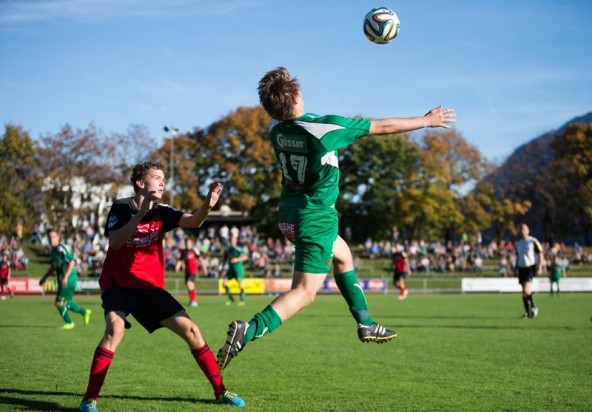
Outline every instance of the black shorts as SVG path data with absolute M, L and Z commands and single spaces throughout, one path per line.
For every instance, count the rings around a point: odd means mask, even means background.
M 1 279 L 0 280 L 0 284 L 4 286 L 4 285 L 8 285 L 9 281 L 8 282 L 8 278 L 3 278 Z
M 123 312 L 127 317 L 130 313 L 150 334 L 163 326 L 159 323 L 179 312 L 184 310 L 183 306 L 171 295 L 165 290 L 156 288 L 152 289 L 128 288 L 123 288 L 113 285 L 102 294 L 102 306 L 104 310 L 105 316 L 112 311 L 116 311 Z M 126 328 L 130 328 L 131 324 L 126 320 Z
M 532 282 L 533 279 L 536 274 L 536 267 L 534 264 L 533 266 L 525 267 L 518 267 L 518 274 L 519 282 L 521 285 L 527 282 Z
M 406 279 L 407 275 L 407 273 L 405 272 L 399 272 L 395 271 L 394 273 L 393 280 L 395 283 L 402 279 Z
M 195 274 L 186 274 L 185 277 L 185 282 L 192 281 L 190 282 L 195 282 L 197 275 Z

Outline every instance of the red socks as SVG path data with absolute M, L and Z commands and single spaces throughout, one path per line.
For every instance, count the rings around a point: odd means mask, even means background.
M 99 393 L 103 384 L 110 364 L 115 353 L 102 347 L 97 347 L 93 357 L 87 390 L 83 399 L 86 400 L 91 398 L 96 399 L 99 397 Z M 206 344 L 200 348 L 190 351 L 201 369 L 210 382 L 216 395 L 222 393 L 225 389 L 220 371 L 217 365 L 215 357 Z
M 84 400 L 93 398 L 97 399 L 107 373 L 110 364 L 114 356 L 114 352 L 99 346 L 96 350 L 92 362 L 88 386 L 84 396 Z
M 191 302 L 195 302 L 196 300 L 196 290 L 194 289 L 189 291 L 190 300 Z
M 191 350 L 191 352 L 201 369 L 210 382 L 215 394 L 218 395 L 224 391 L 225 389 L 223 382 L 221 373 L 217 365 L 216 360 L 213 354 L 210 350 L 207 344 L 199 348 Z

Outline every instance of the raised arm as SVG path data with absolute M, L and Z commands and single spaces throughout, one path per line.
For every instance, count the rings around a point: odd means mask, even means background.
M 378 120 L 372 120 L 369 133 L 371 135 L 375 135 L 401 133 L 431 127 L 436 127 L 451 128 L 450 123 L 456 122 L 456 115 L 453 109 L 444 109 L 440 106 L 431 110 L 425 115 L 421 117 L 407 118 L 390 118 Z
M 179 219 L 178 226 L 185 228 L 198 228 L 202 225 L 210 211 L 217 202 L 219 198 L 222 188 L 221 183 L 217 183 L 211 186 L 207 196 L 203 203 L 200 207 L 194 214 L 190 214 L 186 213 Z

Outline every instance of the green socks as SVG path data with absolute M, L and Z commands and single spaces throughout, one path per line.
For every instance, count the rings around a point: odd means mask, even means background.
M 282 325 L 282 320 L 274 309 L 269 304 L 264 310 L 256 314 L 252 320 L 248 322 L 248 328 L 245 337 L 247 342 L 258 339 L 272 332 Z
M 363 290 L 359 284 L 354 270 L 335 275 L 335 279 L 339 289 L 346 301 L 353 316 L 358 323 L 368 326 L 375 322 L 369 315 L 366 299 Z M 248 326 L 245 337 L 247 342 L 258 339 L 272 332 L 282 325 L 282 320 L 272 306 L 268 305 L 264 310 L 256 314 L 252 320 L 248 322 Z
M 335 274 L 334 278 L 341 293 L 345 299 L 353 316 L 358 323 L 367 326 L 371 325 L 374 321 L 368 313 L 368 308 L 366 299 L 362 288 L 359 284 L 354 270 L 353 270 L 340 274 Z
M 74 312 L 82 315 L 86 314 L 86 310 L 73 301 L 68 301 L 68 306 L 70 310 Z
M 72 323 L 72 321 L 69 315 L 68 306 L 67 304 L 63 304 L 61 307 L 57 307 L 57 309 L 61 316 L 65 322 L 66 323 Z
M 224 287 L 227 295 L 230 300 L 230 301 L 234 301 L 234 299 L 230 291 L 230 288 L 227 286 Z

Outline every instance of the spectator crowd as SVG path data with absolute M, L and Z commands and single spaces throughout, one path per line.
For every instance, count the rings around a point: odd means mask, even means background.
M 222 257 L 231 237 L 236 237 L 248 258 L 246 269 L 256 277 L 270 278 L 290 275 L 294 258 L 294 246 L 283 238 L 276 239 L 261 235 L 252 224 L 242 226 L 222 224 L 209 226 L 194 233 L 190 233 L 180 228 L 164 235 L 165 269 L 179 271 L 181 251 L 187 237 L 195 239 L 195 246 L 206 263 L 208 273 L 200 272 L 203 277 L 219 278 L 224 272 Z M 359 247 L 355 249 L 355 265 L 359 266 L 360 258 L 379 259 L 390 259 L 397 246 L 404 251 L 413 272 L 434 272 L 447 273 L 468 272 L 481 273 L 484 269 L 484 261 L 496 261 L 498 275 L 504 277 L 514 276 L 516 258 L 514 242 L 503 240 L 499 243 L 493 240 L 485 244 L 478 235 L 475 242 L 469 242 L 467 236 L 463 235 L 459 242 L 450 242 L 415 240 L 398 240 L 395 230 L 391 240 L 373 240 L 369 238 Z M 62 241 L 76 257 L 78 273 L 96 278 L 100 276 L 108 245 L 108 239 L 90 226 L 81 231 L 67 233 L 64 225 L 60 225 L 60 231 L 63 235 Z M 572 264 L 583 263 L 592 264 L 592 253 L 586 253 L 577 242 L 569 249 L 564 243 L 543 243 L 545 262 L 543 268 L 549 267 L 555 256 L 559 256 L 566 271 Z M 11 236 L 0 235 L 0 257 L 8 260 L 12 269 L 27 271 L 29 261 L 22 247 L 22 227 Z M 30 243 L 42 246 L 49 254 L 50 248 L 45 225 L 39 224 L 33 229 Z M 351 229 L 345 228 L 344 239 L 351 241 Z
M 476 242 L 469 242 L 465 235 L 458 243 L 420 240 L 404 240 L 399 243 L 397 239 L 376 241 L 368 238 L 363 245 L 363 254 L 371 259 L 383 258 L 390 259 L 394 251 L 398 247 L 404 251 L 408 259 L 412 272 L 469 272 L 482 273 L 485 260 L 497 262 L 497 272 L 502 277 L 513 277 L 516 266 L 515 242 L 503 240 L 498 244 L 494 239 L 488 243 L 483 243 L 479 235 Z M 555 256 L 559 256 L 563 266 L 567 271 L 571 265 L 582 263 L 592 264 L 592 253 L 586 254 L 581 246 L 576 242 L 571 249 L 563 243 L 555 243 L 543 242 L 545 261 L 542 268 L 548 269 Z

